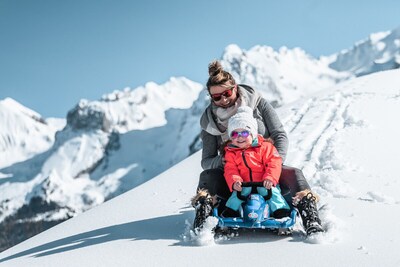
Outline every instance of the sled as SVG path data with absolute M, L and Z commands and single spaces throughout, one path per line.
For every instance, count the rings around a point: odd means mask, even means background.
M 289 216 L 278 219 L 271 217 L 269 213 L 264 212 L 267 204 L 266 200 L 270 199 L 272 195 L 272 191 L 268 189 L 268 195 L 264 197 L 257 193 L 257 187 L 263 187 L 262 182 L 248 182 L 242 184 L 242 188 L 247 187 L 252 187 L 252 193 L 245 197 L 238 194 L 238 197 L 244 201 L 239 210 L 241 217 L 223 217 L 218 214 L 218 207 L 213 208 L 213 216 L 218 219 L 218 223 L 217 228 L 224 229 L 228 228 L 235 229 L 245 228 L 250 229 L 290 229 L 296 222 L 297 210 L 292 207 Z

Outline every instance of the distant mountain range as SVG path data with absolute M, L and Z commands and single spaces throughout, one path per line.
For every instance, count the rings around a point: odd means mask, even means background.
M 173 78 L 161 85 L 149 82 L 145 86 L 133 89 L 128 88 L 105 95 L 98 101 L 81 100 L 68 114 L 66 119 L 43 119 L 40 115 L 9 98 L 0 101 L 0 202 L 0 251 L 59 222 L 74 216 L 134 187 L 150 179 L 201 148 L 199 118 L 210 101 L 202 85 L 183 77 Z M 365 40 L 358 42 L 351 48 L 329 57 L 314 58 L 299 48 L 289 49 L 284 47 L 276 51 L 267 46 L 256 46 L 247 51 L 230 44 L 223 53 L 221 60 L 224 67 L 234 75 L 238 82 L 250 85 L 257 89 L 276 107 L 292 102 L 321 90 L 326 90 L 338 83 L 353 77 L 387 69 L 400 68 L 400 28 L 389 32 L 372 34 Z
M 338 71 L 345 71 L 350 72 L 357 76 L 361 76 L 375 72 L 380 71 L 399 68 L 400 64 L 400 27 L 392 31 L 383 32 L 372 34 L 365 40 L 357 42 L 352 48 L 344 50 L 339 53 L 332 56 L 328 59 L 329 63 L 329 67 Z

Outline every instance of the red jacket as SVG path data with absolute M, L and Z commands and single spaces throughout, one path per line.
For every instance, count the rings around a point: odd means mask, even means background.
M 250 147 L 245 149 L 238 148 L 229 143 L 225 148 L 225 157 L 226 163 L 224 167 L 224 176 L 231 192 L 233 189 L 233 185 L 236 181 L 247 182 L 253 181 L 254 182 L 261 182 L 267 179 L 272 181 L 275 187 L 278 183 L 282 168 L 282 159 L 273 144 L 265 140 L 260 134 L 258 137 L 258 143 L 254 144 Z

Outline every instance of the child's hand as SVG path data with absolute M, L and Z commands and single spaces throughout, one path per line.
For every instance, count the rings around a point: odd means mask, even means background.
M 242 191 L 242 185 L 241 187 L 242 183 L 239 181 L 235 182 L 233 185 L 233 189 L 236 191 L 240 191 L 238 192 Z
M 267 189 L 271 189 L 272 185 L 273 187 L 273 182 L 269 180 L 265 180 L 263 183 L 263 186 Z

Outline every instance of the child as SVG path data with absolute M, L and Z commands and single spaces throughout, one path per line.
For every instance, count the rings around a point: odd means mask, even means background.
M 269 208 L 269 214 L 276 218 L 281 218 L 290 215 L 290 208 L 280 192 L 280 190 L 277 186 L 281 174 L 282 164 L 282 159 L 276 149 L 270 141 L 263 138 L 258 132 L 257 122 L 250 107 L 244 106 L 239 108 L 236 114 L 229 119 L 228 126 L 228 133 L 230 137 L 230 141 L 225 148 L 225 157 L 224 176 L 230 191 L 234 191 L 226 204 L 228 209 L 222 214 L 232 214 L 232 210 L 236 212 L 239 210 L 241 202 L 238 198 L 235 191 L 242 191 L 242 182 L 263 182 L 264 189 L 271 189 L 273 194 L 271 199 L 267 201 Z M 261 190 L 257 190 L 262 194 Z M 263 190 L 264 194 L 267 190 Z

